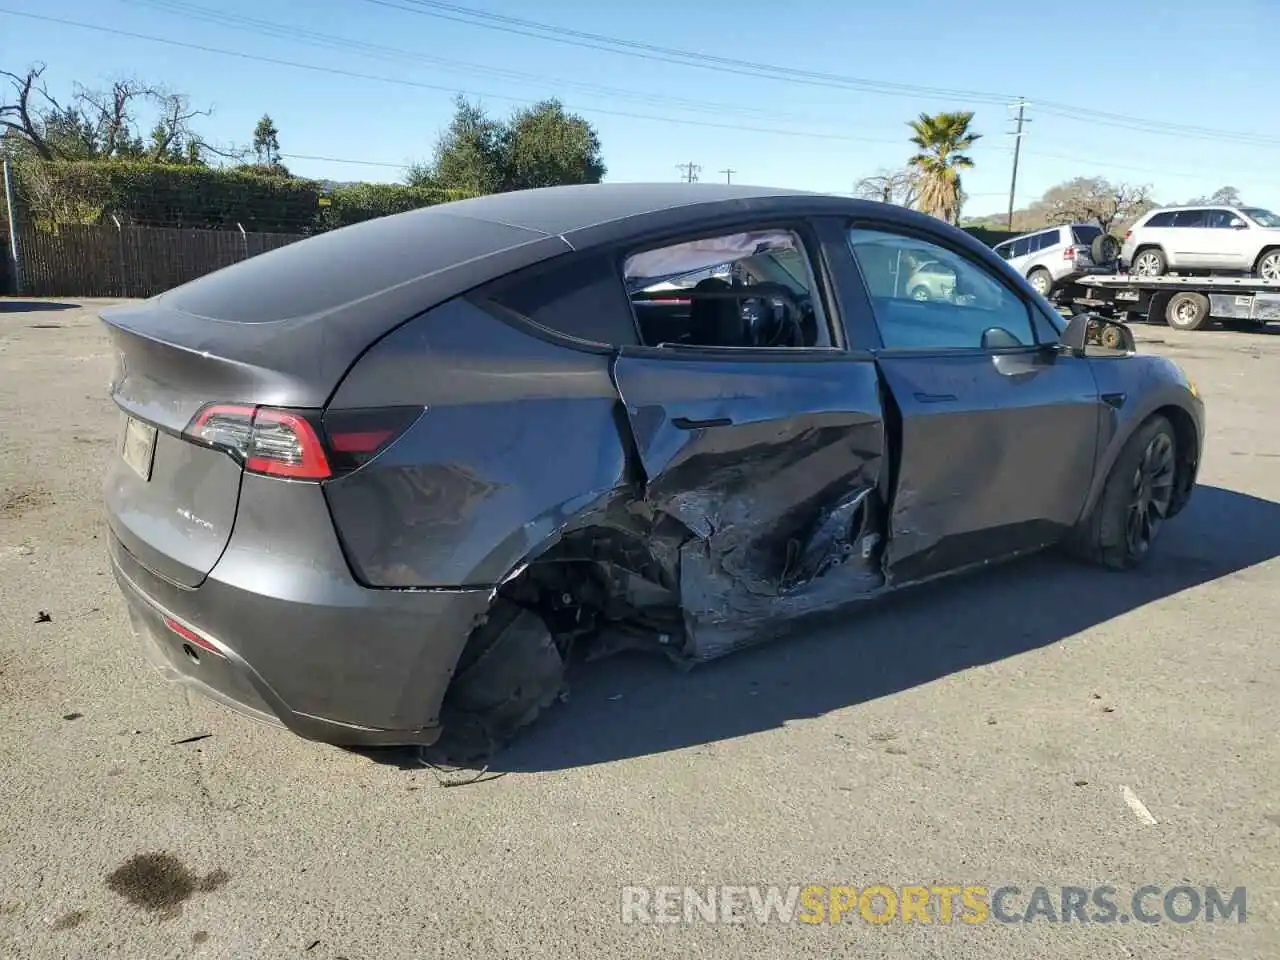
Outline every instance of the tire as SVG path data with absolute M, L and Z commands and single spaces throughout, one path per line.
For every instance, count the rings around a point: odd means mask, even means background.
M 1265 280 L 1280 280 L 1280 248 L 1263 251 L 1254 267 L 1254 277 Z
M 1028 274 L 1028 281 L 1033 288 L 1042 296 L 1047 297 L 1051 291 L 1053 283 L 1052 278 L 1046 269 L 1040 268 L 1036 268 Z
M 1110 349 L 1119 349 L 1122 344 L 1122 340 L 1121 331 L 1111 326 L 1105 328 L 1099 338 L 1101 346 Z
M 1136 276 L 1148 276 L 1152 277 L 1164 275 L 1168 268 L 1166 257 L 1159 248 L 1147 248 L 1135 253 L 1130 269 L 1130 273 Z
M 1108 234 L 1100 234 L 1090 243 L 1090 252 L 1093 262 L 1098 265 L 1108 264 L 1119 258 L 1120 246 L 1116 238 Z
M 1207 295 L 1191 292 L 1179 292 L 1169 300 L 1165 313 L 1165 319 L 1170 327 L 1180 330 L 1197 330 L 1204 326 L 1209 319 L 1210 304 Z
M 1092 513 L 1076 528 L 1068 542 L 1068 550 L 1079 558 L 1115 570 L 1133 569 L 1147 558 L 1169 512 L 1176 487 L 1177 441 L 1172 425 L 1161 415 L 1144 422 L 1129 439 L 1115 461 Z
M 910 294 L 911 299 L 918 302 L 927 302 L 932 299 L 928 288 L 923 285 L 918 285 L 911 289 Z
M 535 613 L 500 599 L 489 612 L 487 620 L 475 630 L 461 655 L 440 712 L 444 730 L 437 744 L 422 751 L 425 756 L 453 763 L 475 762 L 490 756 L 506 744 L 562 695 L 565 665 L 548 627 Z

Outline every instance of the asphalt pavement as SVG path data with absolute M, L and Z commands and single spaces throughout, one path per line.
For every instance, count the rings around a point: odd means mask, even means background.
M 627 657 L 590 665 L 573 676 L 572 693 L 476 781 L 416 765 L 406 753 L 360 754 L 308 743 L 167 686 L 144 664 L 108 569 L 98 486 L 119 426 L 107 394 L 111 357 L 90 303 L 0 303 L 0 958 L 290 958 L 363 960 L 430 957 L 984 958 L 1273 958 L 1280 955 L 1280 753 L 1275 712 L 1280 701 L 1280 332 L 1194 332 L 1139 326 L 1140 349 L 1172 356 L 1193 376 L 1207 402 L 1210 430 L 1199 489 L 1142 571 L 1116 575 L 1047 556 L 900 595 L 835 625 L 683 673 L 658 659 Z M 823 903 L 853 904 L 836 923 L 778 919 L 715 922 L 668 899 L 717 885 L 822 888 Z M 904 886 L 1007 889 L 981 922 L 931 920 L 871 922 L 887 910 L 883 893 L 864 910 L 858 894 L 880 884 L 905 899 Z M 1041 886 L 1060 915 L 1062 887 L 1113 887 L 1127 922 L 1083 922 L 1030 909 Z M 1207 921 L 1185 905 L 1160 914 L 1166 890 L 1244 892 L 1245 913 Z M 1151 916 L 1130 916 L 1131 893 L 1146 887 Z

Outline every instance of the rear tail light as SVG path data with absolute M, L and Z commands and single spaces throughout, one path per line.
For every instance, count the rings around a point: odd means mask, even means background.
M 247 472 L 301 480 L 324 480 L 345 473 L 366 463 L 398 437 L 423 413 L 423 407 L 404 407 L 332 412 L 321 418 L 317 411 L 304 411 L 235 404 L 214 403 L 199 411 L 184 433 L 188 438 L 222 449 L 239 459 Z
M 1126 230 L 1123 240 L 1127 241 L 1131 238 L 1132 234 L 1132 229 Z
M 1074 247 L 1067 247 L 1064 251 L 1064 259 L 1069 260 L 1075 260 L 1080 252 Z

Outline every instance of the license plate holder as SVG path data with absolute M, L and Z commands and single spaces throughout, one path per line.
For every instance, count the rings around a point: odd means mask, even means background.
M 151 477 L 157 434 L 156 428 L 131 417 L 127 417 L 125 427 L 121 453 L 126 464 L 147 483 Z

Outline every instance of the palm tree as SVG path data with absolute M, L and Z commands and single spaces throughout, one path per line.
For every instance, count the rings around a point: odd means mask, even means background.
M 920 150 L 908 162 L 917 173 L 918 192 L 917 203 L 920 210 L 951 223 L 957 222 L 962 195 L 960 171 L 974 167 L 973 159 L 963 152 L 972 146 L 982 135 L 970 131 L 969 127 L 974 115 L 972 111 L 938 113 L 932 116 L 924 113 L 908 124 L 915 131 L 910 141 Z

